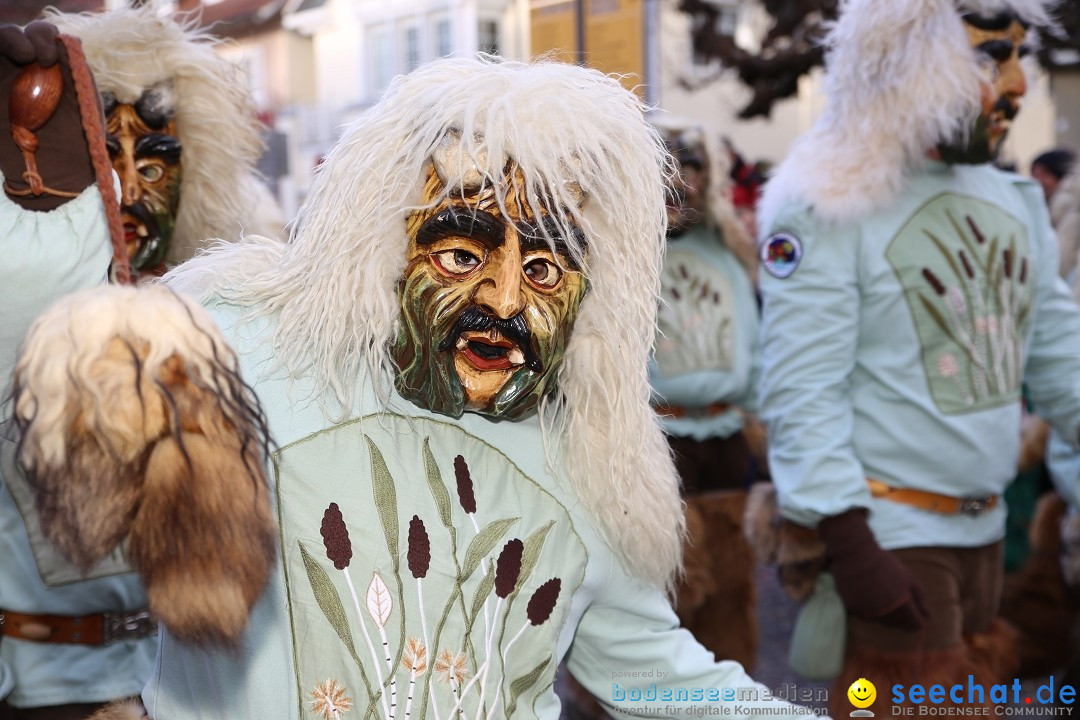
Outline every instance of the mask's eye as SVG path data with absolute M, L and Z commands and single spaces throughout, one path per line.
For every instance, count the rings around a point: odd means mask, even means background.
M 562 276 L 562 272 L 556 264 L 545 258 L 534 258 L 526 261 L 524 265 L 524 272 L 530 283 L 539 288 L 544 289 L 550 289 L 556 286 L 559 282 Z
M 461 249 L 452 249 L 435 253 L 432 257 L 436 265 L 450 276 L 463 277 L 468 275 L 481 265 L 482 260 L 472 253 Z
M 1018 56 L 1021 58 L 1026 57 L 1033 52 L 1032 46 L 1027 44 L 1022 44 L 1018 50 Z
M 160 165 L 154 164 L 147 164 L 138 167 L 138 172 L 142 179 L 151 183 L 159 181 L 164 175 L 164 170 Z

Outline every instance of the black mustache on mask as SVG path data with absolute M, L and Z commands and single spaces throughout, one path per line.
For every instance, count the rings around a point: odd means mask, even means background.
M 1011 121 L 1015 118 L 1019 111 L 1019 107 L 1008 99 L 1004 97 L 1000 97 L 991 110 L 991 114 L 998 112 L 1002 113 L 1004 118 Z
M 467 331 L 486 332 L 494 327 L 505 338 L 515 343 L 523 353 L 526 367 L 533 372 L 542 372 L 543 364 L 532 349 L 532 336 L 522 312 L 509 319 L 501 319 L 492 316 L 476 305 L 471 305 L 461 312 L 447 336 L 440 344 L 438 349 L 442 352 L 454 348 L 460 335 Z

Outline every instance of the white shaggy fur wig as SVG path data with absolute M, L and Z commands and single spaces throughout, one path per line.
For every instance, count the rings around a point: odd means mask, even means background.
M 704 149 L 709 177 L 709 186 L 706 193 L 706 223 L 721 231 L 725 243 L 735 254 L 753 278 L 756 271 L 757 257 L 754 241 L 746 227 L 736 214 L 731 198 L 733 183 L 730 176 L 731 162 L 728 153 L 720 146 L 715 135 L 702 126 L 688 119 L 656 113 L 649 118 L 653 125 L 665 136 L 669 137 L 677 135 L 692 143 L 698 144 Z
M 291 372 L 313 374 L 320 393 L 333 394 L 341 405 L 351 409 L 358 380 L 365 372 L 385 389 L 393 367 L 387 348 L 396 336 L 401 309 L 397 289 L 406 261 L 406 217 L 419 206 L 423 179 L 434 152 L 449 131 L 460 132 L 459 160 L 444 179 L 448 193 L 481 177 L 505 198 L 508 158 L 520 168 L 528 201 L 535 212 L 544 197 L 585 269 L 589 284 L 560 370 L 557 391 L 540 406 L 550 453 L 567 469 L 578 494 L 605 537 L 634 574 L 667 587 L 680 563 L 683 522 L 677 479 L 666 442 L 650 405 L 646 362 L 653 343 L 665 229 L 665 173 L 673 172 L 671 161 L 637 98 L 600 72 L 549 62 L 530 64 L 481 58 L 439 60 L 394 81 L 381 101 L 349 127 L 320 170 L 287 246 L 258 239 L 243 244 L 220 246 L 173 271 L 166 280 L 182 290 L 205 296 L 215 293 L 258 314 L 281 314 L 274 342 L 276 354 Z M 566 225 L 571 219 L 584 230 L 588 248 L 577 247 Z
M 182 147 L 183 170 L 179 211 L 167 261 L 182 262 L 207 244 L 208 239 L 254 233 L 283 237 L 283 221 L 260 221 L 258 182 L 254 167 L 264 148 L 254 102 L 240 67 L 217 55 L 211 37 L 159 15 L 152 2 L 139 9 L 124 8 L 102 13 L 64 14 L 54 13 L 45 17 L 64 33 L 78 37 L 100 92 L 112 92 L 120 103 L 134 104 L 145 90 L 159 83 L 170 83 L 177 131 Z
M 909 172 L 925 163 L 925 153 L 940 141 L 966 132 L 980 112 L 980 89 L 985 79 L 968 41 L 960 16 L 963 11 L 990 15 L 1010 10 L 1032 24 L 1048 24 L 1047 8 L 1054 0 L 887 0 L 843 0 L 839 18 L 828 35 L 825 80 L 827 106 L 811 131 L 800 138 L 766 187 L 759 211 L 762 231 L 767 233 L 778 212 L 789 203 L 811 204 L 821 219 L 840 221 L 854 219 L 887 205 L 901 190 Z

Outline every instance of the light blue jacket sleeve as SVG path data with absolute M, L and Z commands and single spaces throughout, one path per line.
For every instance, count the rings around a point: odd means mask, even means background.
M 674 611 L 659 590 L 627 576 L 616 565 L 607 591 L 587 609 L 578 626 L 567 660 L 567 667 L 577 680 L 616 718 L 658 717 L 663 718 L 701 716 L 701 709 L 710 706 L 726 714 L 752 718 L 814 718 L 812 710 L 776 699 L 768 688 L 754 681 L 737 662 L 716 660 L 687 630 L 680 628 Z
M 823 517 L 839 514 L 853 507 L 869 507 L 870 499 L 863 470 L 852 446 L 853 412 L 848 384 L 856 363 L 861 292 L 858 283 L 859 240 L 858 227 L 830 228 L 817 227 L 805 212 L 790 212 L 778 218 L 770 234 L 787 233 L 802 256 L 792 273 L 783 278 L 772 275 L 764 265 L 759 279 L 763 302 L 761 333 L 761 416 L 768 426 L 770 471 L 777 487 L 782 513 L 794 522 L 813 527 Z
M 1029 389 L 1036 413 L 1048 420 L 1065 441 L 1075 449 L 1080 449 L 1080 311 L 1066 284 L 1058 275 L 1058 253 L 1055 236 L 1038 185 L 1023 181 L 1018 186 L 1032 215 L 1033 243 L 1037 250 L 1039 280 L 1031 342 L 1025 369 L 1025 381 Z
M 112 251 L 104 208 L 97 185 L 89 186 L 76 198 L 49 212 L 27 211 L 0 193 L 0 397 L 6 397 L 18 349 L 30 324 L 50 304 L 67 293 L 106 282 Z M 108 701 L 139 694 L 153 665 L 156 638 L 121 641 L 108 646 L 62 645 L 6 639 L 0 647 L 0 696 L 16 708 Z M 0 607 L 15 611 L 78 616 L 109 610 L 130 610 L 145 607 L 147 601 L 137 578 L 131 573 L 62 584 L 46 585 L 33 552 L 26 521 L 10 490 L 13 481 L 14 429 L 5 407 L 0 408 Z
M 55 300 L 73 291 L 105 282 L 112 253 L 103 204 L 96 185 L 91 185 L 76 198 L 49 212 L 32 212 L 22 208 L 0 191 L 0 301 L 3 307 L 0 329 L 0 393 L 5 397 L 18 349 L 29 326 L 36 317 Z

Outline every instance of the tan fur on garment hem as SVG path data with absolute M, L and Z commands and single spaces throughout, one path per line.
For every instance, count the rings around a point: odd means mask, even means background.
M 685 573 L 677 594 L 676 611 L 683 627 L 691 631 L 697 640 L 719 660 L 735 660 L 749 669 L 755 666 L 757 654 L 757 632 L 756 593 L 754 581 L 754 555 L 742 531 L 747 495 L 744 490 L 723 490 L 692 495 L 687 500 L 687 535 L 684 558 Z
M 775 565 L 781 583 L 788 595 L 798 602 L 805 601 L 814 590 L 818 574 L 825 568 L 825 547 L 816 531 L 788 521 L 780 515 L 774 486 L 770 483 L 756 483 L 751 489 L 748 497 L 745 518 L 745 534 L 756 555 L 758 562 L 768 565 Z
M 1067 508 L 1064 502 L 1056 493 L 1046 493 L 1037 503 L 1029 534 L 1031 552 L 1023 567 L 1005 578 L 1000 615 L 1015 627 L 1019 634 L 1018 650 L 1022 673 L 1026 676 L 1052 672 L 1067 659 L 1071 649 L 1068 631 L 1072 618 L 1067 589 L 1062 575 L 1060 527 Z
M 113 703 L 103 708 L 90 717 L 88 720 L 148 720 L 148 716 L 140 701 L 135 700 Z

